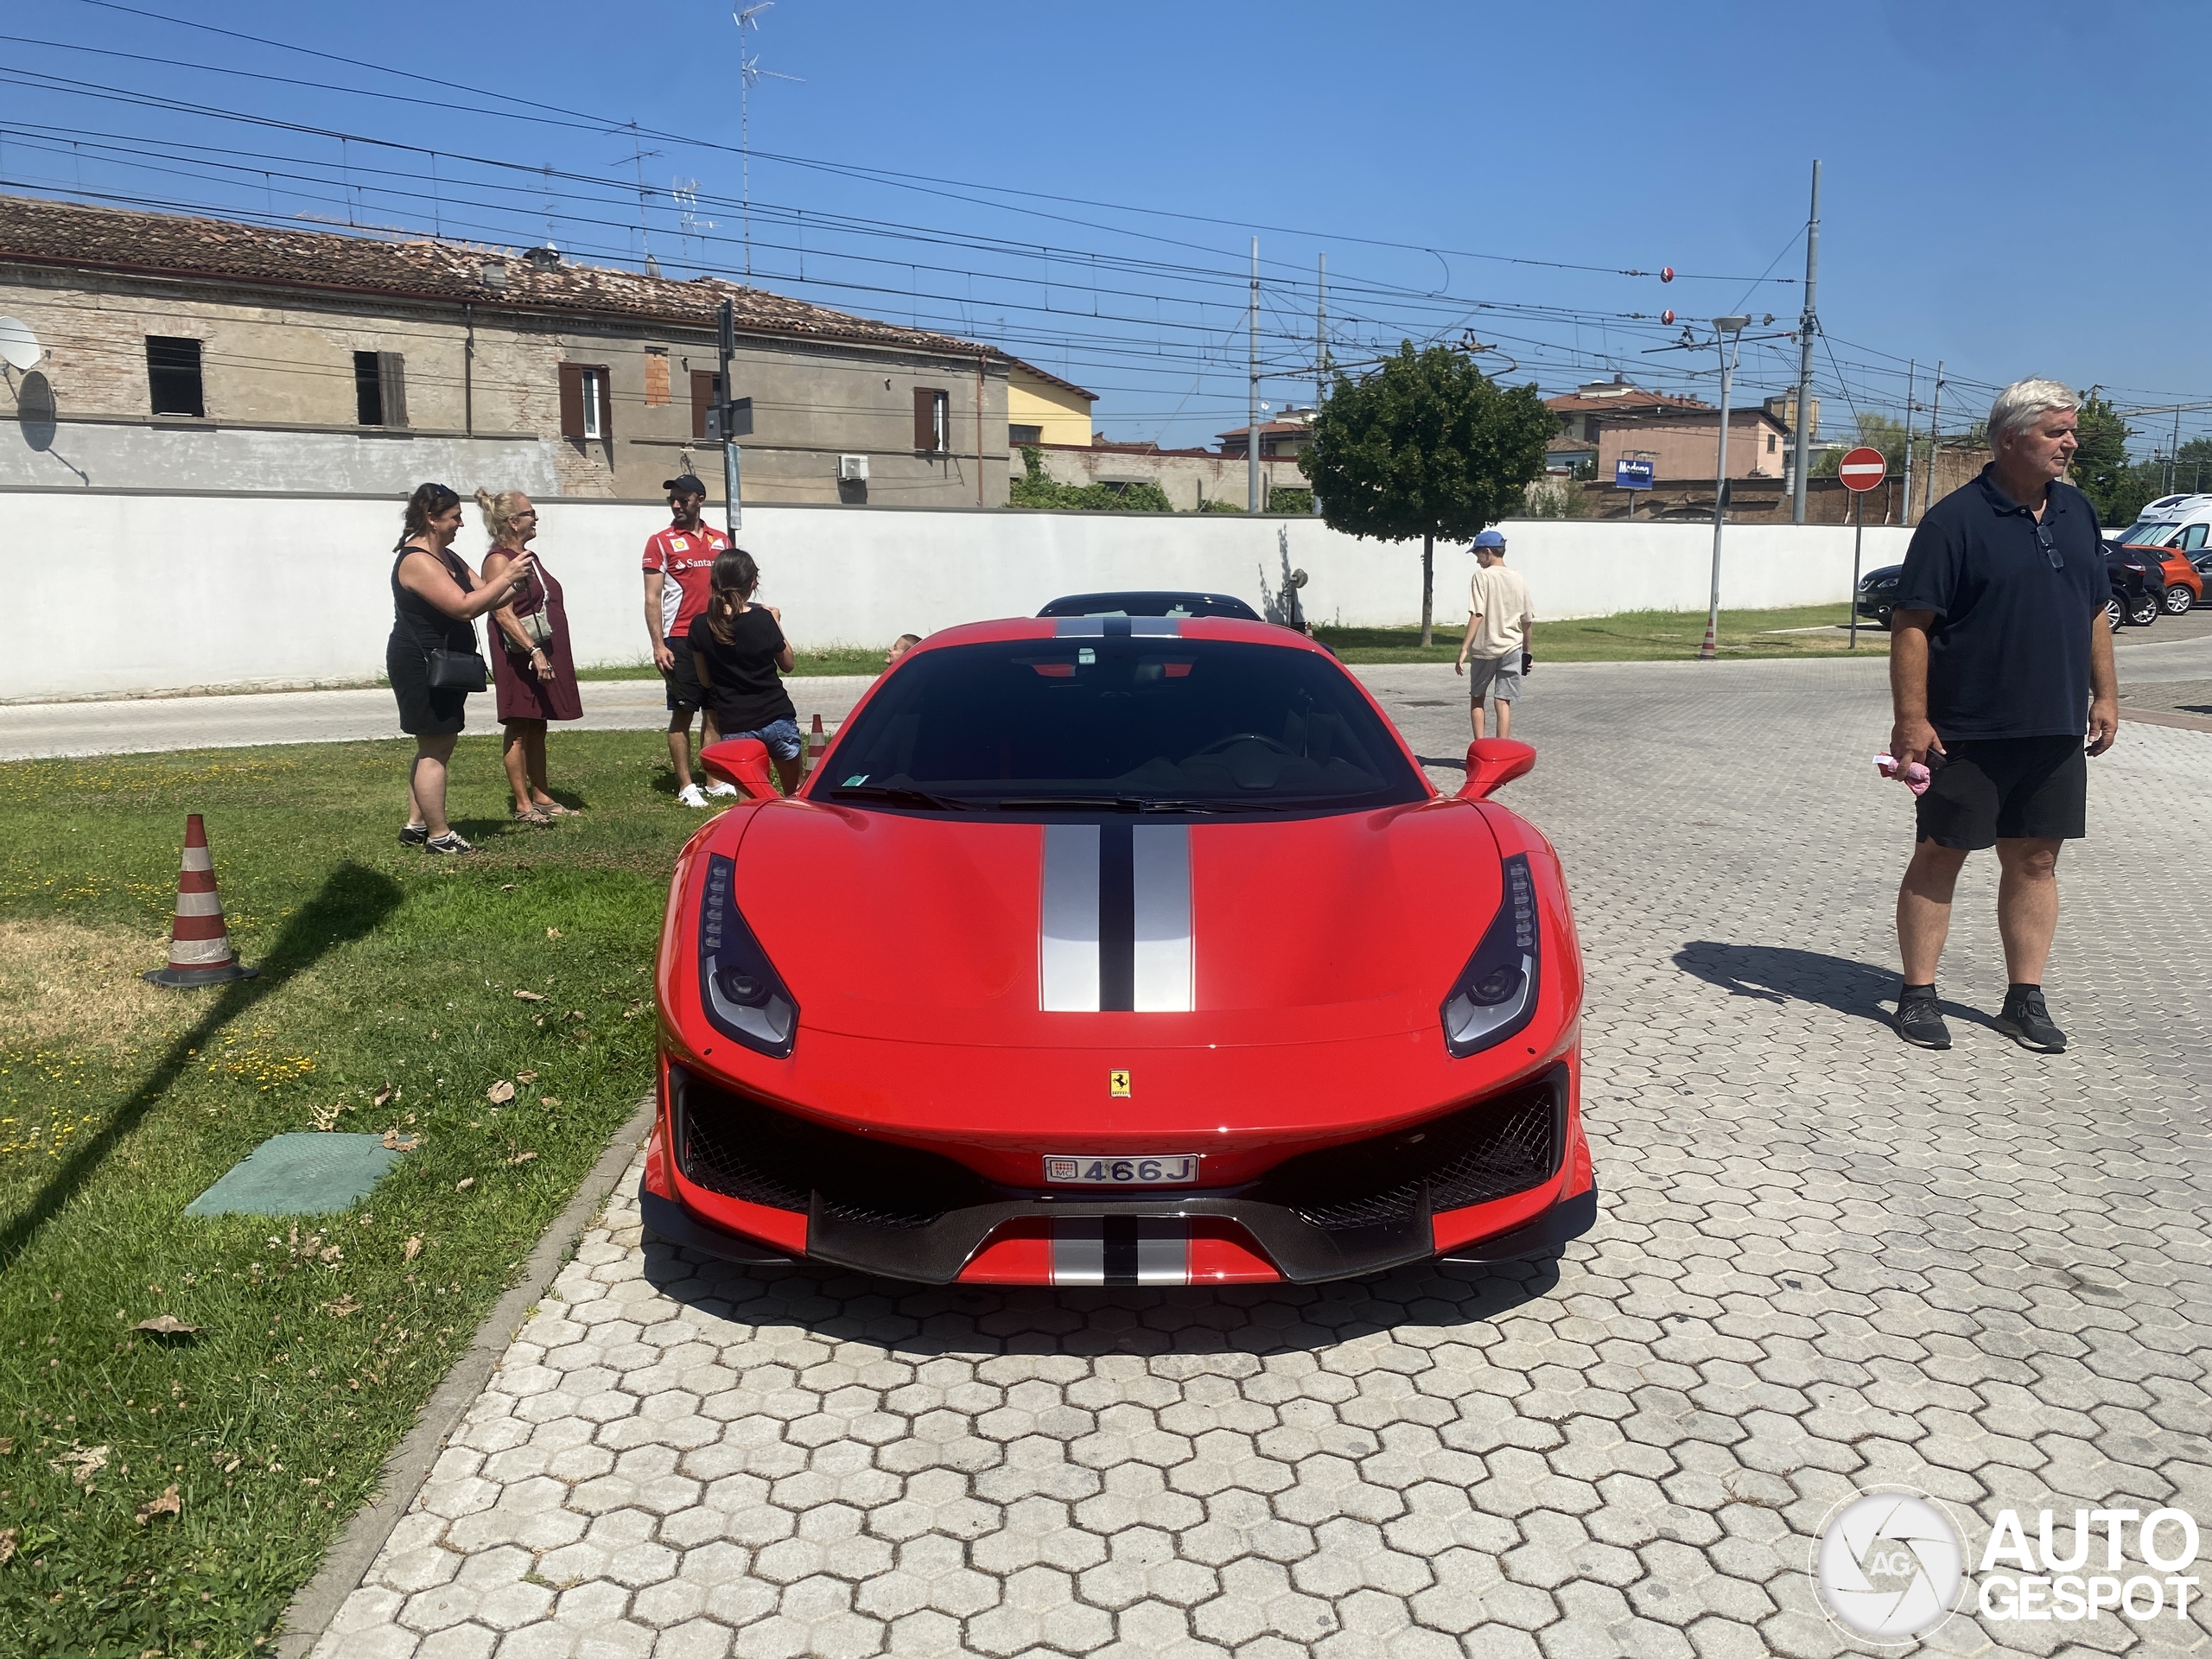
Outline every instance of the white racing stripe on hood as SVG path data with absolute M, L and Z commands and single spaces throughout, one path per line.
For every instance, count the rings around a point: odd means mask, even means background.
M 1100 828 L 1096 824 L 1052 824 L 1045 826 L 1040 894 L 1039 1004 L 1041 1011 L 1097 1011 L 1100 994 L 1099 924 Z
M 1134 1007 L 1140 1012 L 1188 1012 L 1195 1007 L 1188 824 L 1137 825 L 1133 836 L 1134 913 Z
M 1135 824 L 1122 819 L 1105 823 L 1046 825 L 1040 879 L 1039 1007 L 1046 1012 L 1190 1012 L 1195 1006 L 1189 825 Z

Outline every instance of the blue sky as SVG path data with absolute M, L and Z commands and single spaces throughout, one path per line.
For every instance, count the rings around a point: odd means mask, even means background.
M 1494 370 L 1552 391 L 1613 372 L 1711 396 L 1711 353 L 1647 354 L 1677 334 L 1656 320 L 1669 306 L 1688 321 L 1739 308 L 1791 327 L 1802 302 L 1799 278 L 1810 161 L 1824 161 L 1817 390 L 1829 431 L 1857 408 L 1902 411 L 1906 359 L 1946 360 L 1945 427 L 1983 410 L 1992 386 L 2031 372 L 2104 385 L 2133 406 L 2212 398 L 2212 346 L 2192 323 L 2207 233 L 2181 208 L 2201 119 L 2187 65 L 2203 60 L 2212 12 L 2179 5 L 920 5 L 779 0 L 752 41 L 762 67 L 804 79 L 760 82 L 751 117 L 753 280 L 820 302 L 991 340 L 1100 392 L 1098 424 L 1114 435 L 1198 443 L 1243 420 L 1248 238 L 1262 237 L 1265 396 L 1275 404 L 1311 399 L 1317 255 L 1329 258 L 1332 354 L 1353 364 L 1404 337 L 1479 340 Z M 519 8 L 391 0 L 376 9 L 143 0 L 140 9 L 391 67 L 359 68 L 70 0 L 13 14 L 0 168 L 12 188 L 453 233 L 519 247 L 551 235 L 574 258 L 635 262 L 639 220 L 664 267 L 742 272 L 737 32 L 726 5 L 678 0 L 621 12 L 559 0 Z M 1747 349 L 1745 402 L 1795 378 L 1794 344 Z M 314 131 L 147 105 L 150 95 Z M 2171 436 L 2171 416 L 2143 415 L 2139 451 Z M 689 238 L 671 186 L 699 181 Z M 311 88 L 188 65 L 327 83 Z M 2182 416 L 2183 437 L 2212 429 L 2198 411 Z

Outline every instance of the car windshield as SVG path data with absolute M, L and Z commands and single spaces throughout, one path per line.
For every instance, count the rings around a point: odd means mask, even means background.
M 1232 596 L 1173 591 L 1135 591 L 1069 595 L 1050 601 L 1038 614 L 1047 617 L 1077 616 L 1213 616 L 1252 620 L 1262 620 L 1249 604 Z
M 2145 546 L 2162 546 L 2180 527 L 2177 522 L 2170 521 L 2141 520 L 2133 524 L 2118 538 L 2122 545 Z
M 1428 793 L 1382 718 L 1332 660 L 1307 650 L 1244 642 L 1139 636 L 1027 639 L 948 647 L 918 653 L 893 672 L 839 738 L 834 773 L 818 774 L 809 798 L 925 810 L 1263 811 L 1363 809 L 1420 801 Z

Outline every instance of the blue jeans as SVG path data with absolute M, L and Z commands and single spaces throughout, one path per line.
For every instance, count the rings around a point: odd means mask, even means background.
M 803 751 L 804 743 L 795 717 L 784 717 L 777 720 L 760 728 L 748 731 L 721 731 L 721 741 L 751 738 L 761 741 L 775 759 L 786 761 L 798 759 Z

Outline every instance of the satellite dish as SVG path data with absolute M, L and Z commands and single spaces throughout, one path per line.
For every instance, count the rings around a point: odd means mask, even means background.
M 42 350 L 30 328 L 21 321 L 10 317 L 0 317 L 0 359 L 16 370 L 29 371 L 41 360 Z

